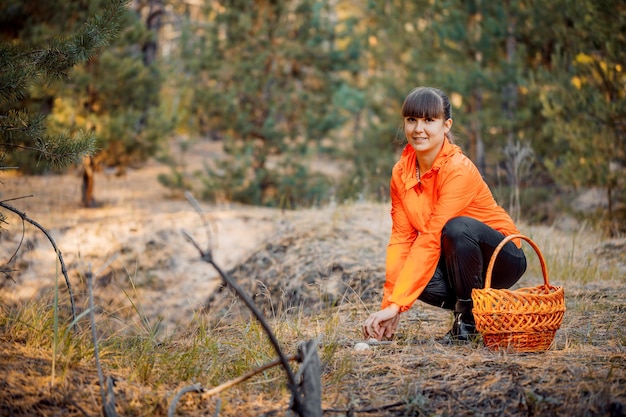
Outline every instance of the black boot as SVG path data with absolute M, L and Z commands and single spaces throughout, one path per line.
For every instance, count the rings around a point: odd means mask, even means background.
M 443 343 L 448 344 L 462 344 L 471 342 L 477 339 L 479 335 L 476 331 L 474 318 L 472 312 L 473 303 L 471 299 L 467 300 L 457 300 L 454 310 L 454 321 L 452 327 L 442 340 Z

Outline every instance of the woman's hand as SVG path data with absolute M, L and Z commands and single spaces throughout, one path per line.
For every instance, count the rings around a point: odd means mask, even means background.
M 383 337 L 391 338 L 395 332 L 399 321 L 399 306 L 396 304 L 392 304 L 384 309 L 370 315 L 363 324 L 363 332 L 365 339 L 373 338 L 380 341 Z

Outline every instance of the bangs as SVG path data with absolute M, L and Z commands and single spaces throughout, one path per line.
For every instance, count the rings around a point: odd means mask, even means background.
M 418 88 L 413 93 L 408 95 L 402 107 L 402 117 L 429 118 L 436 119 L 441 118 L 445 118 L 444 111 L 444 104 L 442 98 L 433 91 L 425 88 Z

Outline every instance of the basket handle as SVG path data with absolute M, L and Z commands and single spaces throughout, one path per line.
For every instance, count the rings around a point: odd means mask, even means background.
M 505 246 L 505 244 L 514 239 L 519 238 L 527 241 L 530 245 L 535 251 L 538 256 L 541 266 L 543 277 L 544 277 L 545 287 L 549 287 L 549 282 L 548 273 L 545 261 L 541 252 L 538 246 L 529 238 L 523 235 L 519 234 L 511 234 L 513 235 L 506 236 L 495 249 L 490 260 L 486 273 L 485 284 L 485 288 L 491 288 L 491 277 L 496 258 L 501 249 Z

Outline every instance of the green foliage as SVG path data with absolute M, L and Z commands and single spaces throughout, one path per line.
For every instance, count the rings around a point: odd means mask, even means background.
M 234 201 L 254 205 L 260 205 L 290 209 L 302 206 L 318 205 L 328 201 L 329 196 L 328 192 L 332 185 L 331 181 L 323 175 L 311 173 L 308 168 L 296 161 L 285 159 L 271 169 L 264 167 L 252 168 L 256 162 L 253 147 L 249 146 L 242 150 L 235 152 L 236 157 L 230 157 L 216 161 L 216 167 L 205 166 L 206 175 L 201 176 L 203 187 L 203 198 L 210 201 Z M 168 181 L 164 178 L 161 182 L 171 181 L 179 175 L 175 171 Z
M 318 206 L 328 202 L 328 192 L 331 187 L 331 183 L 329 179 L 320 174 L 311 173 L 307 168 L 299 164 L 287 161 L 276 171 L 277 175 L 274 179 L 277 191 L 276 195 L 269 196 L 271 198 L 263 201 L 264 205 L 274 206 L 288 209 L 292 209 L 302 206 Z
M 77 67 L 72 76 L 72 82 L 65 85 L 54 93 L 56 99 L 51 118 L 51 125 L 55 130 L 74 129 L 86 129 L 94 133 L 97 137 L 100 150 L 99 159 L 105 164 L 111 166 L 131 166 L 141 163 L 161 150 L 164 140 L 174 127 L 174 118 L 165 105 L 161 104 L 160 94 L 164 80 L 162 74 L 166 69 L 157 62 L 149 62 L 144 50 L 153 35 L 137 13 L 128 8 L 123 21 L 123 29 L 115 42 L 87 65 Z
M 8 2 L 0 5 L 2 21 L 7 23 L 0 32 L 0 65 L 3 69 L 0 79 L 0 153 L 3 166 L 23 161 L 23 154 L 14 159 L 17 150 L 32 150 L 35 161 L 44 160 L 55 166 L 64 166 L 81 160 L 83 156 L 95 152 L 95 139 L 84 133 L 69 134 L 64 132 L 47 134 L 44 108 L 49 105 L 49 99 L 38 103 L 29 100 L 31 87 L 57 85 L 59 81 L 66 81 L 72 68 L 90 59 L 104 46 L 110 43 L 119 32 L 119 25 L 125 10 L 126 0 L 111 0 L 99 13 L 85 19 L 72 34 L 61 37 L 47 31 L 47 26 L 33 26 L 32 22 L 41 14 L 45 14 L 55 8 L 27 2 Z
M 626 16 L 626 6 L 620 1 L 593 2 L 586 1 L 575 5 L 566 5 L 561 11 L 563 18 L 572 23 L 562 28 L 558 41 L 564 47 L 555 50 L 551 58 L 553 67 L 539 70 L 536 82 L 543 114 L 546 119 L 544 128 L 552 137 L 552 145 L 544 148 L 545 164 L 556 181 L 563 186 L 578 188 L 589 187 L 600 187 L 605 189 L 609 198 L 609 207 L 606 220 L 609 229 L 616 232 L 626 219 L 619 213 L 626 204 L 626 182 L 624 178 L 626 171 L 626 101 L 626 40 L 621 36 L 614 36 L 626 29 L 624 19 L 613 19 L 617 15 Z
M 194 33 L 195 37 L 183 35 L 182 55 L 190 59 L 184 63 L 196 86 L 190 99 L 192 121 L 200 133 L 224 139 L 224 149 L 233 157 L 216 168 L 207 167 L 206 197 L 212 198 L 223 189 L 227 198 L 247 203 L 289 206 L 307 205 L 319 200 L 318 195 L 325 186 L 323 181 L 308 177 L 305 158 L 321 150 L 323 141 L 350 118 L 354 108 L 362 106 L 363 94 L 350 86 L 350 71 L 358 54 L 356 47 L 345 50 L 337 47 L 337 38 L 349 36 L 350 24 L 341 26 L 333 20 L 334 11 L 329 3 L 311 1 L 293 2 L 282 0 L 277 2 L 259 5 L 227 1 L 218 8 L 206 7 L 206 22 L 201 23 L 189 21 L 184 33 Z M 278 154 L 284 162 L 275 167 L 267 165 L 268 160 Z
M 0 60 L 8 70 L 0 74 L 0 104 L 8 127 L 1 131 L 7 149 L 36 149 L 59 154 L 53 161 L 65 160 L 67 152 L 84 154 L 98 145 L 106 165 L 136 164 L 164 150 L 163 138 L 175 128 L 186 135 L 222 141 L 229 158 L 205 168 L 204 195 L 212 200 L 231 199 L 247 203 L 297 207 L 335 198 L 386 198 L 388 175 L 404 139 L 398 133 L 400 104 L 408 91 L 418 85 L 434 85 L 446 91 L 452 100 L 455 138 L 493 186 L 504 180 L 509 195 L 501 198 L 514 211 L 533 195 L 531 190 L 549 185 L 561 188 L 603 187 L 611 197 L 608 219 L 617 224 L 624 200 L 624 153 L 625 85 L 624 4 L 615 0 L 581 2 L 520 0 L 506 2 L 418 1 L 321 2 L 312 0 L 253 3 L 228 1 L 200 6 L 177 2 L 158 3 L 173 19 L 164 20 L 179 37 L 165 42 L 147 16 L 153 9 L 126 10 L 113 20 L 102 12 L 105 0 L 93 0 L 80 7 L 70 1 L 51 6 L 44 2 L 7 2 L 2 3 Z M 325 179 L 313 177 L 311 165 L 321 155 L 349 163 L 341 178 Z M 192 182 L 174 165 L 173 179 L 162 176 L 161 182 L 182 190 Z M 158 40 L 168 61 L 147 61 L 146 48 Z M 94 52 L 117 27 L 122 29 L 115 42 L 95 57 Z M 63 142 L 82 131 L 96 138 L 70 147 Z M 535 156 L 531 170 L 520 169 L 520 148 Z M 39 169 L 38 160 L 7 159 L 3 162 Z M 47 131 L 59 139 L 45 149 L 34 139 L 49 140 L 42 132 Z M 62 21 L 68 37 L 59 38 L 60 25 Z M 102 35 L 86 29 L 92 23 Z M 29 63 L 17 65 L 19 56 Z M 45 82 L 26 82 L 33 77 Z
M 453 108 L 453 138 L 476 163 L 490 186 L 505 184 L 501 202 L 514 213 L 530 212 L 520 207 L 533 198 L 533 189 L 601 186 L 610 188 L 615 214 L 621 207 L 624 184 L 624 49 L 624 5 L 616 1 L 586 2 L 519 0 L 504 2 L 427 1 L 343 2 L 282 1 L 254 6 L 238 2 L 223 2 L 219 7 L 207 6 L 201 14 L 186 9 L 180 40 L 184 118 L 185 130 L 223 141 L 225 150 L 233 157 L 217 168 L 207 168 L 206 195 L 212 198 L 218 194 L 247 201 L 265 201 L 279 181 L 276 159 L 296 160 L 308 167 L 306 158 L 321 153 L 350 163 L 330 190 L 338 199 L 386 198 L 389 174 L 403 141 L 399 108 L 407 92 L 417 85 L 434 85 L 449 93 Z M 257 193 L 247 186 L 261 188 Z

